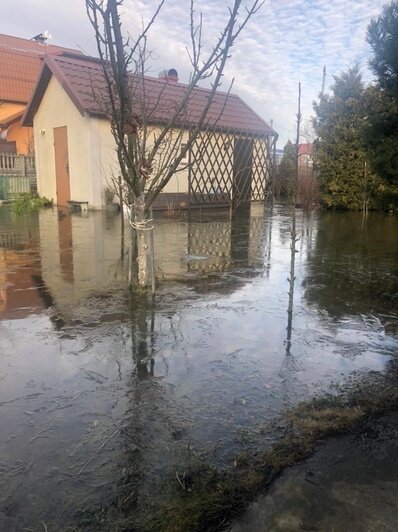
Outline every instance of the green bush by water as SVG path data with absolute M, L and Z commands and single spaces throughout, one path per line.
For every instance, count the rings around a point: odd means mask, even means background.
M 53 204 L 52 200 L 47 199 L 49 198 L 39 196 L 37 193 L 20 193 L 15 195 L 15 199 L 13 205 L 13 209 L 17 214 L 21 214 L 28 213 L 38 210 L 41 208 L 47 208 L 52 206 Z

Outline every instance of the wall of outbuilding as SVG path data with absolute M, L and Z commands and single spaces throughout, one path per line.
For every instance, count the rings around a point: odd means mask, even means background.
M 90 129 L 90 118 L 81 115 L 78 110 L 55 77 L 53 76 L 50 81 L 34 118 L 34 133 L 38 193 L 57 202 L 56 186 L 54 140 L 54 128 L 63 126 L 67 127 L 71 199 L 78 201 L 87 201 L 94 206 L 100 206 L 93 203 L 93 195 L 89 185 L 90 177 L 90 160 L 91 156 Z

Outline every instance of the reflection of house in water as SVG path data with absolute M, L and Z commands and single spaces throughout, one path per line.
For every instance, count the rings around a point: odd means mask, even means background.
M 0 318 L 23 317 L 34 312 L 39 312 L 49 307 L 54 307 L 57 324 L 72 318 L 80 303 L 93 294 L 102 294 L 112 288 L 119 279 L 125 280 L 125 276 L 120 267 L 120 230 L 118 219 L 110 220 L 104 216 L 90 216 L 86 218 L 55 210 L 44 210 L 28 216 L 15 216 L 8 210 L 2 208 L 0 230 Z
M 37 252 L 28 250 L 26 251 L 17 251 L 3 248 L 0 243 L 0 319 L 6 319 L 21 318 L 31 314 L 40 312 L 44 309 L 44 304 L 37 291 L 32 288 L 32 280 L 38 273 L 40 269 L 39 258 Z
M 3 209 L 0 215 L 0 319 L 7 319 L 22 318 L 30 314 L 39 312 L 45 307 L 36 289 L 32 289 L 33 278 L 40 272 L 40 258 L 37 249 L 37 235 L 38 231 L 37 218 L 32 218 L 30 224 L 26 224 L 25 220 L 14 217 L 10 211 Z
M 84 312 L 82 304 L 91 297 L 109 295 L 119 288 L 125 291 L 127 279 L 126 264 L 121 258 L 120 222 L 119 216 L 96 212 L 83 215 L 49 209 L 43 210 L 29 218 L 21 217 L 21 235 L 13 236 L 10 223 L 7 231 L 1 231 L 3 242 L 1 252 L 0 265 L 1 306 L 5 309 L 5 300 L 15 299 L 15 308 L 25 309 L 53 307 L 57 318 L 67 323 L 76 319 L 81 319 Z M 213 211 L 208 216 L 203 213 L 200 221 L 159 220 L 155 229 L 155 245 L 157 276 L 159 280 L 168 279 L 191 281 L 198 284 L 197 289 L 205 289 L 203 275 L 230 272 L 249 277 L 252 271 L 257 275 L 263 266 L 263 241 L 265 237 L 262 206 L 253 204 L 250 209 L 245 209 L 232 215 Z M 235 290 L 239 283 L 232 279 L 228 290 Z M 33 229 L 35 233 L 33 245 L 28 243 Z M 99 303 L 95 297 L 89 305 L 95 306 Z M 221 276 L 218 282 L 224 284 Z
M 108 292 L 118 286 L 126 287 L 126 264 L 121 263 L 120 234 L 120 222 L 117 216 L 108 218 L 102 213 L 89 213 L 86 217 L 74 216 L 60 216 L 52 211 L 42 211 L 40 215 L 40 228 L 42 275 L 45 286 L 55 300 L 58 311 L 73 313 L 76 304 L 88 297 Z M 205 221 L 158 220 L 155 231 L 156 274 L 159 280 L 166 279 L 189 279 L 193 276 L 198 275 L 261 267 L 263 263 L 263 206 L 254 205 L 230 217 L 229 213 L 211 212 Z
M 191 260 L 188 265 L 189 271 L 205 273 L 230 271 L 235 268 L 259 266 L 262 260 L 263 250 L 262 242 L 263 236 L 263 214 L 264 206 L 259 204 L 252 204 L 250 208 L 243 208 L 232 214 L 228 219 L 222 218 L 201 223 L 192 221 L 189 226 L 188 231 L 189 254 L 193 259 L 197 256 L 199 260 Z
M 193 274 L 207 274 L 231 271 L 232 269 L 244 267 L 251 268 L 262 265 L 263 255 L 263 229 L 264 221 L 263 216 L 264 206 L 260 204 L 251 204 L 250 208 L 243 208 L 232 214 L 228 211 L 209 210 L 193 216 L 187 221 L 161 220 L 156 222 L 155 237 L 156 264 L 158 279 L 167 278 L 185 279 Z
M 39 213 L 40 227 L 40 246 L 42 269 L 42 278 L 47 290 L 55 301 L 58 311 L 67 316 L 79 302 L 95 294 L 101 294 L 111 289 L 118 280 L 124 280 L 125 276 L 120 266 L 120 229 L 117 217 L 110 219 L 102 215 L 91 214 L 86 217 L 67 214 L 63 211 L 44 210 Z

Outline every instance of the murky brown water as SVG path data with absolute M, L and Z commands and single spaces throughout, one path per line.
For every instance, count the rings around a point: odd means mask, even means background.
M 228 465 L 235 451 L 272 441 L 273 434 L 264 434 L 262 427 L 283 408 L 324 391 L 356 372 L 382 371 L 398 350 L 398 219 L 372 213 L 364 226 L 358 214 L 317 213 L 309 217 L 297 211 L 300 239 L 297 244 L 293 327 L 290 344 L 287 340 L 287 299 L 290 250 L 290 213 L 287 208 L 254 206 L 250 213 L 197 215 L 193 220 L 160 220 L 155 229 L 157 275 L 161 282 L 154 302 L 129 296 L 126 286 L 125 262 L 121 259 L 119 217 L 104 213 L 66 216 L 51 210 L 17 218 L 8 208 L 0 207 L 0 530 L 45 530 L 77 530 L 84 510 L 111 502 L 133 462 L 142 498 L 162 489 L 158 480 L 181 465 L 191 453 L 202 453 L 215 464 Z

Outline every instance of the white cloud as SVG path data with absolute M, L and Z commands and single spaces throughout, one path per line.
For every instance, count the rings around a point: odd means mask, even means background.
M 224 87 L 228 85 L 231 78 L 235 78 L 234 92 L 238 93 L 266 120 L 273 118 L 283 144 L 289 136 L 293 139 L 298 83 L 302 83 L 304 118 L 310 117 L 312 110 L 312 101 L 316 98 L 321 86 L 323 64 L 327 64 L 327 87 L 332 84 L 332 74 L 338 74 L 359 59 L 365 70 L 369 49 L 365 42 L 366 29 L 371 17 L 380 13 L 385 0 L 268 0 L 240 37 L 233 50 L 233 55 L 226 71 Z M 66 2 L 55 2 L 48 0 L 13 0 L 13 6 L 0 21 L 0 32 L 28 38 L 37 33 L 48 29 L 54 38 L 54 43 L 72 47 L 80 46 L 89 53 L 96 53 L 91 28 L 87 20 L 83 0 L 70 0 Z M 151 72 L 155 75 L 160 69 L 174 67 L 179 71 L 181 81 L 189 77 L 189 63 L 185 48 L 189 42 L 189 0 L 167 0 L 151 34 L 149 45 L 155 52 Z M 210 46 L 219 33 L 227 14 L 228 1 L 224 0 L 196 0 L 196 13 L 203 12 L 205 45 Z M 134 35 L 141 25 L 142 19 L 148 20 L 157 5 L 157 0 L 125 0 L 123 11 L 124 29 Z

